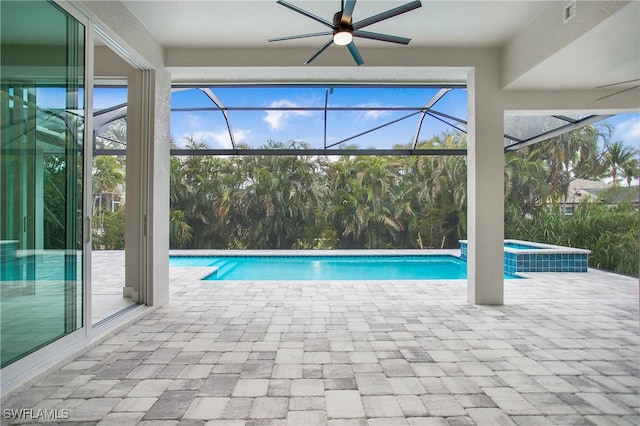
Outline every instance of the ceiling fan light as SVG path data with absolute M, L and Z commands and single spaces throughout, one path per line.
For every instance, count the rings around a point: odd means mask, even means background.
M 343 30 L 344 31 L 339 31 L 335 33 L 334 32 L 333 40 L 336 45 L 340 45 L 342 46 L 350 44 L 352 42 L 353 36 L 351 32 Z

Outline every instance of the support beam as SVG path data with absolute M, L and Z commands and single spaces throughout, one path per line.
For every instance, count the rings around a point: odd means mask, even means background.
M 487 66 L 471 70 L 468 77 L 468 182 L 467 187 L 468 207 L 468 288 L 467 294 L 469 303 L 484 305 L 501 305 L 504 301 L 503 257 L 504 223 L 504 158 L 503 149 L 504 115 L 500 94 L 499 71 L 487 62 Z
M 425 104 L 424 108 L 421 113 L 421 114 L 412 145 L 412 149 L 416 149 L 419 137 L 420 132 L 424 118 L 432 107 L 447 93 L 452 89 L 449 88 L 442 88 Z
M 234 135 L 231 124 L 228 114 L 227 110 L 222 103 L 213 92 L 210 88 L 200 88 L 199 90 L 203 92 L 216 106 L 221 113 L 222 113 L 225 120 L 232 147 L 236 151 L 237 147 L 235 140 Z

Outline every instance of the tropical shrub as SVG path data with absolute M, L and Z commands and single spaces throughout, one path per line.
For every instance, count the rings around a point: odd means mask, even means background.
M 92 243 L 94 249 L 109 250 L 123 250 L 125 247 L 125 207 L 123 206 L 114 212 L 104 209 L 99 216 L 94 214 L 93 223 L 100 223 L 100 227 L 95 227 L 92 231 Z

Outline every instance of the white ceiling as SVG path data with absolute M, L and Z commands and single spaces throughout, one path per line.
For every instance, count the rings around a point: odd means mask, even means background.
M 124 0 L 124 4 L 165 48 L 220 48 L 239 49 L 248 48 L 271 49 L 294 48 L 309 49 L 309 57 L 328 40 L 328 36 L 314 37 L 270 43 L 266 39 L 291 35 L 327 31 L 328 27 L 278 4 L 273 0 L 188 0 L 156 1 Z M 361 50 L 381 47 L 396 49 L 429 48 L 503 48 L 519 36 L 536 17 L 567 1 L 491 1 L 423 0 L 421 8 L 366 27 L 365 30 L 412 38 L 408 47 L 373 40 L 355 39 Z M 586 33 L 554 52 L 539 63 L 533 64 L 515 80 L 508 82 L 507 89 L 592 89 L 602 85 L 640 78 L 640 1 L 634 0 L 611 17 L 597 24 Z M 358 0 L 353 15 L 354 22 L 409 2 L 409 0 Z M 295 5 L 329 21 L 340 8 L 340 0 L 287 0 Z M 637 84 L 632 82 L 619 88 L 625 88 Z M 576 12 L 581 14 L 581 1 Z
M 326 31 L 327 27 L 270 0 L 250 1 L 194 1 L 190 0 L 158 1 L 123 1 L 163 46 L 178 47 L 264 47 L 269 45 L 266 39 L 290 35 Z M 366 30 L 412 38 L 411 47 L 500 47 L 508 41 L 535 16 L 549 5 L 549 1 L 430 1 L 426 0 L 422 7 L 367 27 Z M 329 21 L 340 8 L 340 0 L 289 0 L 290 3 Z M 359 0 L 352 15 L 354 22 L 409 2 L 385 0 Z M 295 46 L 319 47 L 329 38 L 325 36 L 282 42 Z M 358 44 L 374 46 L 388 43 L 357 39 Z

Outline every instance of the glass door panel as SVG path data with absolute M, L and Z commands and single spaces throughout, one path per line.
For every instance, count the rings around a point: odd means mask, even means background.
M 1 1 L 1 39 L 2 43 L 0 107 L 0 293 L 1 325 L 0 360 L 3 367 L 83 326 L 82 233 L 84 93 L 84 26 L 54 4 L 46 1 Z

